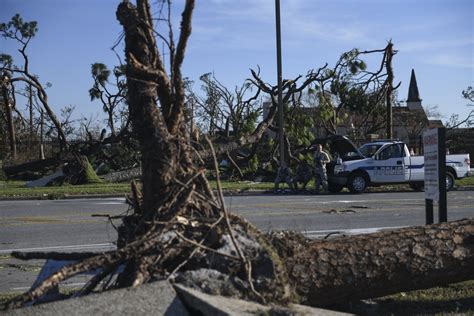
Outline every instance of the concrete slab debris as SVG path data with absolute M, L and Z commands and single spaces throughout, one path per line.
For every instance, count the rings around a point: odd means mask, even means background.
M 180 298 L 187 306 L 191 306 L 195 311 L 204 315 L 224 316 L 225 315 L 278 315 L 315 316 L 335 316 L 350 315 L 352 314 L 343 313 L 329 310 L 294 304 L 287 307 L 262 305 L 257 303 L 231 298 L 221 296 L 211 295 L 189 288 L 179 284 L 175 284 L 175 288 Z
M 99 294 L 94 294 L 83 297 L 43 304 L 9 311 L 8 315 L 25 315 L 29 316 L 54 315 L 66 315 L 70 316 L 89 315 L 171 315 L 181 315 L 186 316 L 190 314 L 177 296 L 173 288 L 168 282 L 161 281 L 143 285 L 137 288 L 128 288 L 104 292 Z
M 27 182 L 25 185 L 27 188 L 42 187 L 46 186 L 49 183 L 55 179 L 56 179 L 63 176 L 64 174 L 62 170 L 62 169 L 58 171 L 57 171 L 54 173 L 41 178 L 36 180 Z

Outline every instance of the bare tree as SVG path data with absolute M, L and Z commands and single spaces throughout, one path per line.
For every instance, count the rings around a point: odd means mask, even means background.
M 462 126 L 470 127 L 474 125 L 474 110 L 471 110 L 466 117 L 462 118 L 461 119 L 459 114 L 452 114 L 446 123 L 447 129 L 448 130 L 452 130 Z M 474 103 L 474 90 L 472 86 L 470 86 L 466 88 L 468 89 L 462 91 L 462 94 L 463 98 L 469 101 Z M 474 106 L 474 104 L 468 104 L 467 106 L 471 107 Z
M 240 86 L 236 86 L 232 91 L 226 87 L 211 73 L 206 73 L 199 78 L 203 82 L 202 89 L 205 93 L 204 98 L 191 90 L 188 94 L 197 106 L 196 114 L 196 119 L 208 123 L 210 134 L 214 134 L 216 128 L 227 138 L 231 137 L 231 131 L 233 137 L 241 137 L 253 131 L 258 118 L 262 111 L 261 101 L 258 98 L 261 90 L 257 88 L 256 91 L 252 91 L 253 85 L 248 80 Z
M 49 105 L 48 100 L 48 96 L 44 87 L 39 80 L 37 76 L 31 74 L 29 67 L 29 59 L 27 53 L 28 45 L 38 30 L 36 21 L 28 22 L 24 22 L 22 18 L 17 14 L 12 18 L 10 22 L 0 24 L 0 32 L 3 37 L 17 41 L 20 46 L 19 51 L 23 59 L 23 65 L 20 67 L 12 65 L 12 60 L 10 56 L 2 54 L 2 59 L 3 63 L 0 69 L 1 72 L 10 76 L 9 82 L 12 88 L 16 82 L 22 82 L 35 89 L 38 97 L 45 111 L 49 118 L 53 123 L 57 131 L 62 149 L 67 149 L 68 145 L 64 132 L 59 121 Z M 4 62 L 9 59 L 11 62 Z

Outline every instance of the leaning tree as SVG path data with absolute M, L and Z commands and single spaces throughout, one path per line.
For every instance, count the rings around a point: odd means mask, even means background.
M 153 18 L 148 0 L 137 0 L 136 6 L 126 0 L 118 6 L 117 17 L 124 29 L 129 112 L 134 134 L 140 143 L 142 154 L 142 189 L 132 182 L 131 212 L 122 218 L 116 250 L 98 254 L 90 253 L 59 254 L 55 253 L 12 253 L 17 258 L 72 258 L 79 262 L 61 268 L 33 289 L 11 301 L 9 307 L 19 306 L 42 295 L 63 280 L 76 274 L 101 268 L 78 294 L 83 295 L 95 290 L 138 285 L 158 279 L 166 279 L 199 288 L 203 287 L 212 292 L 265 302 L 285 303 L 298 301 L 312 305 L 325 305 L 366 297 L 372 297 L 409 289 L 427 287 L 471 278 L 474 265 L 473 219 L 431 226 L 410 228 L 364 236 L 317 241 L 306 240 L 299 235 L 290 233 L 263 234 L 248 222 L 227 212 L 221 191 L 215 196 L 206 179 L 198 154 L 194 154 L 184 120 L 185 95 L 181 70 L 188 39 L 191 33 L 191 19 L 194 6 L 194 0 L 186 0 L 182 14 L 181 30 L 176 44 L 171 35 L 166 42 L 170 53 L 169 67 L 165 67 L 163 53 L 158 50 Z M 123 267 L 116 278 L 110 278 L 121 265 Z M 270 88 L 254 76 L 264 89 Z M 270 89 L 273 96 L 279 91 Z
M 40 81 L 38 77 L 32 73 L 29 66 L 28 45 L 35 36 L 38 30 L 36 21 L 25 22 L 18 13 L 9 22 L 0 24 L 0 33 L 4 38 L 16 41 L 19 45 L 19 52 L 23 60 L 22 66 L 13 65 L 13 58 L 7 54 L 0 54 L 0 71 L 3 77 L 2 82 L 2 90 L 14 91 L 16 83 L 25 83 L 31 88 L 35 89 L 37 97 L 49 118 L 55 126 L 60 144 L 63 149 L 67 148 L 68 144 L 65 134 L 59 120 L 50 106 L 48 100 L 48 95 L 44 86 Z M 8 99 L 3 101 L 8 105 Z M 4 93 L 4 98 L 8 96 Z

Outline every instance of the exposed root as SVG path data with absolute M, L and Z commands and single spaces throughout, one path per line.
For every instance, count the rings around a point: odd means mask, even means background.
M 225 221 L 232 243 L 236 250 L 243 265 L 247 275 L 247 280 L 249 284 L 251 291 L 259 298 L 262 303 L 265 303 L 265 299 L 256 291 L 252 281 L 251 268 L 251 261 L 246 259 L 239 245 L 236 241 L 234 235 L 229 219 L 221 186 L 220 179 L 218 164 L 216 155 L 212 143 L 206 135 L 206 140 L 210 148 L 212 154 L 216 176 L 218 194 L 221 206 Z

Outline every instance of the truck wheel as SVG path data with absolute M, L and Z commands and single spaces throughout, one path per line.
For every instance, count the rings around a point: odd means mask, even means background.
M 339 193 L 343 188 L 343 186 L 338 185 L 329 183 L 328 186 L 328 190 L 333 193 Z
M 418 191 L 423 191 L 424 189 L 424 184 L 422 183 L 409 183 L 409 185 L 413 190 Z
M 355 173 L 350 176 L 348 180 L 348 187 L 351 193 L 362 193 L 366 188 L 368 184 L 368 180 L 367 180 L 366 176 L 360 173 Z
M 452 173 L 448 172 L 446 174 L 446 191 L 449 191 L 454 187 L 455 179 Z

